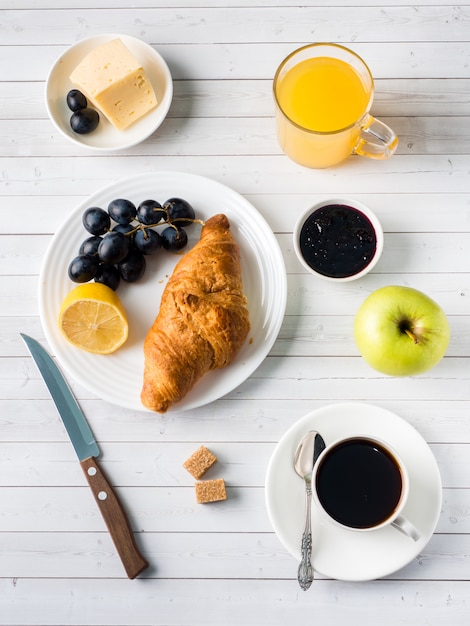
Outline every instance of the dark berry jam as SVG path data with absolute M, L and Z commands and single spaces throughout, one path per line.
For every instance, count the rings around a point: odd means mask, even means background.
M 307 218 L 301 229 L 299 243 L 302 254 L 307 264 L 315 271 L 325 276 L 333 278 L 343 278 L 353 276 L 362 271 L 371 261 L 375 254 L 377 246 L 376 232 L 371 222 L 361 211 L 346 205 L 332 204 L 317 209 Z

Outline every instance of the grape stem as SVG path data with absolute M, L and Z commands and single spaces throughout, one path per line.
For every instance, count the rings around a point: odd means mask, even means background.
M 181 217 L 182 218 L 176 218 L 172 220 L 167 219 L 154 224 L 143 224 L 140 222 L 137 223 L 139 224 L 127 232 L 122 234 L 126 236 L 130 236 L 136 233 L 137 231 L 142 230 L 144 231 L 144 237 L 147 238 L 146 233 L 146 229 L 152 228 L 166 224 L 176 229 L 178 227 L 173 223 L 178 222 L 186 222 L 197 223 L 202 226 L 206 225 L 204 221 L 199 219 L 193 219 Z
M 193 219 L 181 217 L 182 218 L 175 218 L 167 223 L 171 224 L 170 225 L 175 222 L 182 221 L 194 223 L 197 223 L 204 227 L 205 223 L 203 220 L 197 219 Z

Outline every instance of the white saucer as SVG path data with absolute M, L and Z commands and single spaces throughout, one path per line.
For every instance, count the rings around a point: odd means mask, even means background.
M 46 84 L 46 105 L 50 118 L 57 129 L 68 139 L 74 143 L 98 151 L 116 151 L 131 147 L 147 139 L 161 124 L 167 115 L 173 96 L 173 84 L 170 71 L 165 61 L 153 47 L 137 38 L 121 34 L 103 34 L 82 40 L 69 48 L 57 59 L 50 71 Z M 120 39 L 141 63 L 155 91 L 158 102 L 158 106 L 125 130 L 118 130 L 101 114 L 98 129 L 91 133 L 82 135 L 73 132 L 70 126 L 70 117 L 72 113 L 67 107 L 66 98 L 68 91 L 74 87 L 69 78 L 70 74 L 85 56 L 96 47 L 116 38 Z
M 315 570 L 324 576 L 347 581 L 363 581 L 384 577 L 405 566 L 419 554 L 432 536 L 440 515 L 442 499 L 441 477 L 437 463 L 429 447 L 420 434 L 406 421 L 387 410 L 373 405 L 354 403 L 330 405 L 309 413 L 294 424 L 282 437 L 275 449 L 268 466 L 266 481 L 266 500 L 269 517 L 276 533 L 284 546 L 299 562 L 301 557 L 300 551 L 301 539 L 305 521 L 305 485 L 295 472 L 293 466 L 294 453 L 299 441 L 307 431 L 313 429 L 319 431 L 327 444 L 337 438 L 357 434 L 375 436 L 389 443 L 402 458 L 408 470 L 410 479 L 410 494 L 403 513 L 420 531 L 422 537 L 416 542 L 390 526 L 369 533 L 344 530 L 323 519 L 313 504 L 312 509 L 312 561 Z

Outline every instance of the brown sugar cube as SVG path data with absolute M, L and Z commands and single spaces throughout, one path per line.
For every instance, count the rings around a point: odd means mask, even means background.
M 200 448 L 193 453 L 183 464 L 184 468 L 197 480 L 201 478 L 206 471 L 217 461 L 217 457 L 207 448 L 204 446 L 200 446 Z
M 195 483 L 196 498 L 198 503 L 207 503 L 226 500 L 226 492 L 224 479 L 215 479 L 213 480 L 208 480 Z

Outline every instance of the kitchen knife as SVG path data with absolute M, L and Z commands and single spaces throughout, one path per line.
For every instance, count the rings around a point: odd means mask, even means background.
M 128 578 L 133 579 L 137 576 L 148 566 L 148 562 L 142 557 L 136 545 L 133 533 L 121 504 L 100 467 L 96 459 L 100 455 L 100 451 L 83 413 L 66 381 L 54 361 L 44 348 L 34 339 L 21 333 L 21 336 L 25 342 L 47 386 L 74 447 L 85 475 L 127 574 Z

